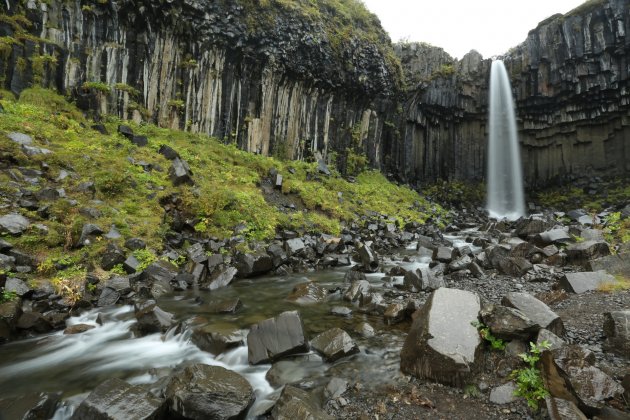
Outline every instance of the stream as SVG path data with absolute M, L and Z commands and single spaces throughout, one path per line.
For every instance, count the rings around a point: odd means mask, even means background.
M 96 327 L 77 335 L 64 335 L 62 331 L 14 342 L 0 346 L 0 395 L 7 397 L 44 392 L 62 392 L 63 403 L 54 416 L 57 420 L 70 418 L 77 405 L 99 384 L 111 377 L 121 378 L 132 384 L 150 384 L 167 375 L 179 365 L 197 362 L 225 367 L 243 375 L 255 390 L 257 399 L 249 414 L 256 411 L 276 389 L 264 377 L 272 365 L 249 366 L 246 344 L 218 356 L 202 351 L 191 342 L 192 327 L 211 326 L 213 331 L 231 331 L 235 329 L 249 329 L 251 325 L 289 310 L 298 310 L 304 322 L 306 336 L 310 338 L 333 327 L 342 328 L 351 334 L 360 348 L 360 353 L 329 364 L 312 352 L 307 359 L 281 361 L 281 376 L 286 382 L 305 381 L 314 386 L 326 383 L 331 377 L 338 377 L 370 387 L 384 384 L 399 376 L 399 354 L 408 327 L 407 323 L 391 326 L 385 325 L 382 315 L 363 314 L 355 306 L 342 300 L 342 291 L 345 287 L 344 276 L 350 267 L 341 268 L 283 276 L 268 276 L 237 280 L 227 287 L 212 291 L 190 290 L 161 296 L 157 306 L 174 315 L 184 328 L 174 328 L 165 334 L 153 334 L 137 338 L 132 331 L 135 321 L 133 307 L 128 305 L 93 309 L 67 320 L 67 325 L 88 324 Z M 386 272 L 395 264 L 411 270 L 428 264 L 430 257 L 418 255 L 413 244 L 397 253 L 394 261 L 384 258 L 380 273 L 367 274 L 367 278 L 374 290 L 385 294 L 393 290 L 391 281 L 383 281 Z M 326 301 L 300 306 L 285 299 L 294 286 L 311 280 L 333 292 Z M 211 303 L 237 298 L 244 304 L 235 314 L 216 314 L 210 311 Z M 353 331 L 360 322 L 368 322 L 377 334 L 368 340 Z M 354 310 L 351 317 L 343 317 L 330 313 L 333 306 L 346 306 Z M 408 262 L 399 262 L 405 255 Z M 393 278 L 400 283 L 403 278 Z

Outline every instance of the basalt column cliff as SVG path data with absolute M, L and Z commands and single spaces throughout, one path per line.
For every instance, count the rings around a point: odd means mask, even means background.
M 392 45 L 376 18 L 355 1 L 335 0 L 282 2 L 274 0 L 176 0 L 160 3 L 149 1 L 6 1 L 0 7 L 0 83 L 16 94 L 30 85 L 43 85 L 73 95 L 83 108 L 163 125 L 208 133 L 252 152 L 300 159 L 319 152 L 343 169 L 350 157 L 366 156 L 370 164 L 412 184 L 440 179 L 484 180 L 487 130 L 487 88 L 491 61 L 473 51 L 457 61 L 438 48 L 422 44 Z M 593 0 L 565 15 L 552 16 L 528 34 L 524 42 L 503 56 L 513 85 L 526 183 L 534 186 L 582 175 L 623 175 L 630 173 L 629 102 L 630 0 Z
M 376 18 L 356 2 L 321 1 L 315 7 L 309 2 L 284 2 L 251 0 L 223 1 L 178 0 L 165 2 L 139 1 L 38 1 L 18 2 L 7 0 L 0 26 L 2 38 L 0 64 L 4 88 L 17 93 L 32 84 L 40 84 L 76 96 L 80 105 L 127 119 L 148 120 L 160 125 L 208 133 L 250 151 L 290 158 L 302 158 L 318 150 L 326 156 L 330 145 L 342 155 L 347 149 L 368 154 L 373 165 L 380 166 L 384 110 L 391 108 L 391 99 L 400 88 L 401 72 L 389 39 Z
M 525 41 L 502 57 L 509 71 L 515 97 L 525 177 L 529 185 L 543 184 L 573 176 L 598 175 L 627 176 L 630 171 L 630 103 L 629 80 L 630 58 L 630 1 L 623 0 L 591 1 L 565 15 L 553 15 L 529 33 Z M 412 88 L 405 103 L 405 117 L 401 125 L 402 141 L 393 145 L 389 152 L 407 179 L 483 179 L 485 170 L 485 156 L 487 109 L 487 90 L 490 62 L 473 51 L 458 61 L 451 58 L 440 49 L 420 44 L 396 45 L 409 84 Z

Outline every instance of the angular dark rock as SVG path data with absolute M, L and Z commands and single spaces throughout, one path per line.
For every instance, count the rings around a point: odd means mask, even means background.
M 0 235 L 9 234 L 14 236 L 18 236 L 22 234 L 25 230 L 29 228 L 30 224 L 28 219 L 18 214 L 9 214 L 0 216 Z
M 132 251 L 135 250 L 145 249 L 146 245 L 145 241 L 140 238 L 130 238 L 125 241 L 124 246 Z
M 478 368 L 481 348 L 481 341 L 477 330 L 471 323 L 477 319 L 480 309 L 480 299 L 476 294 L 466 291 L 453 289 L 441 288 L 432 293 L 414 321 L 401 351 L 401 369 L 404 373 L 450 385 L 463 386 Z
M 369 282 L 366 280 L 354 280 L 344 294 L 343 297 L 344 300 L 352 302 L 359 300 L 362 295 L 369 293 L 371 287 Z
M 374 328 L 368 323 L 367 322 L 363 322 L 361 323 L 355 327 L 354 331 L 360 335 L 365 338 L 373 337 L 375 334 Z
M 376 272 L 380 266 L 380 262 L 378 256 L 371 248 L 371 247 L 364 243 L 359 246 L 358 250 L 359 256 L 361 260 L 361 264 L 364 271 L 369 272 Z
M 537 335 L 536 342 L 537 346 L 546 341 L 549 345 L 549 350 L 555 350 L 560 348 L 566 344 L 566 342 L 555 334 L 550 331 L 546 329 L 540 329 Z
M 0 342 L 11 339 L 14 335 L 17 323 L 22 313 L 21 304 L 21 299 L 16 299 L 14 300 L 0 303 Z
M 4 272 L 7 272 L 14 271 L 15 267 L 15 258 L 8 255 L 2 254 L 0 254 L 0 270 Z
M 608 284 L 615 283 L 615 277 L 603 271 L 599 271 L 595 272 L 588 272 L 566 273 L 560 280 L 560 286 L 567 292 L 579 294 L 588 291 L 596 290 L 603 285 Z
M 285 240 L 283 245 L 284 249 L 289 256 L 297 255 L 299 253 L 305 248 L 305 245 L 302 239 L 298 238 L 292 238 L 292 239 Z
M 253 253 L 240 253 L 236 256 L 234 264 L 238 271 L 237 275 L 242 278 L 245 277 L 251 277 L 267 273 L 273 269 L 273 262 L 270 256 L 265 251 L 260 251 Z
M 174 315 L 164 311 L 157 306 L 156 302 L 152 300 L 134 304 L 135 314 L 137 321 L 136 329 L 143 334 L 160 333 L 166 332 L 174 323 Z
M 217 331 L 217 328 L 210 325 L 205 327 L 195 328 L 191 337 L 191 341 L 202 350 L 215 355 L 219 355 L 227 350 L 240 346 L 246 341 L 246 331 L 237 329 L 236 328 L 226 331 L 222 329 Z
M 139 147 L 144 147 L 148 145 L 148 139 L 146 136 L 140 135 L 135 135 L 130 139 L 131 143 Z
M 170 262 L 161 259 L 150 264 L 142 273 L 141 279 L 150 282 L 151 293 L 155 298 L 171 291 L 171 287 L 170 282 L 175 279 L 178 273 L 178 268 Z
M 4 287 L 4 291 L 15 293 L 19 297 L 24 297 L 28 295 L 33 293 L 33 290 L 22 280 L 17 278 L 9 277 L 6 281 Z
M 517 309 L 511 308 L 505 306 L 491 304 L 480 310 L 480 316 L 484 324 L 489 328 L 492 335 L 500 339 L 509 340 L 523 340 L 528 341 L 540 328 L 535 322 L 530 319 L 523 313 Z
M 186 251 L 189 259 L 197 263 L 207 262 L 208 257 L 204 248 L 201 243 L 195 243 L 189 247 Z
M 391 325 L 399 323 L 405 320 L 408 312 L 407 309 L 407 304 L 400 302 L 396 302 L 398 303 L 393 303 L 387 306 L 384 313 L 384 320 L 387 325 Z
M 339 359 L 359 352 L 359 348 L 347 332 L 339 328 L 332 328 L 318 335 L 311 340 L 311 347 L 321 354 L 327 362 L 333 362 Z
M 599 258 L 589 261 L 588 268 L 592 271 L 607 270 L 605 271 L 611 274 L 624 276 L 630 279 L 630 254 L 626 253 L 621 253 L 619 254 L 611 255 Z
M 183 184 L 194 185 L 194 182 L 192 178 L 193 175 L 187 162 L 178 157 L 172 160 L 172 164 L 169 170 L 169 175 L 172 182 L 174 186 L 178 186 Z
M 57 407 L 61 399 L 61 393 L 45 392 L 39 393 L 30 393 L 16 397 L 4 398 L 0 399 L 0 413 L 3 419 L 43 420 L 53 418 Z
M 309 304 L 324 301 L 328 296 L 328 290 L 314 282 L 310 281 L 296 285 L 286 299 L 288 301 L 300 304 Z
M 438 247 L 434 249 L 432 258 L 436 261 L 446 263 L 450 263 L 452 259 L 452 255 L 453 249 L 449 247 L 441 246 Z
M 138 270 L 141 264 L 136 257 L 132 254 L 130 254 L 122 264 L 124 269 L 126 273 L 131 274 L 136 273 Z
M 35 331 L 38 333 L 45 333 L 51 331 L 52 327 L 48 321 L 43 317 L 41 313 L 34 311 L 23 312 L 19 318 L 16 325 L 18 329 Z
M 604 323 L 603 328 L 606 339 L 604 345 L 605 349 L 628 359 L 630 359 L 630 310 L 623 310 L 621 311 L 615 311 L 604 313 Z
M 72 420 L 148 420 L 161 418 L 165 413 L 165 401 L 154 397 L 141 386 L 133 386 L 118 378 L 111 378 L 97 386 L 79 406 L 72 416 Z
M 520 277 L 524 275 L 534 267 L 527 259 L 520 257 L 508 257 L 501 260 L 498 267 L 502 273 L 511 276 L 516 277 Z
M 204 289 L 211 290 L 215 290 L 219 288 L 224 287 L 231 283 L 235 279 L 237 275 L 237 269 L 233 267 L 227 267 L 220 270 L 216 270 L 205 282 L 202 287 Z
M 94 124 L 90 127 L 94 130 L 98 132 L 103 135 L 109 135 L 109 133 L 105 126 L 103 124 L 97 123 L 99 124 Z
M 288 385 L 286 385 L 283 390 L 271 413 L 273 419 L 278 420 L 314 419 L 321 420 L 333 420 L 334 418 L 321 409 L 314 397 L 304 390 Z
M 125 252 L 117 245 L 114 243 L 109 243 L 106 249 L 101 258 L 101 267 L 105 270 L 111 270 L 115 266 L 119 264 L 123 264 L 125 262 L 126 258 Z
M 596 241 L 590 240 L 569 245 L 565 250 L 566 253 L 570 261 L 586 262 L 590 260 L 606 256 L 610 254 L 610 249 L 608 244 L 603 241 Z
M 528 318 L 539 325 L 540 327 L 548 330 L 559 336 L 564 335 L 564 325 L 561 318 L 556 314 L 545 304 L 528 293 L 515 292 L 511 292 L 502 299 L 502 304 L 519 310 Z
M 159 153 L 169 160 L 173 160 L 180 157 L 179 155 L 174 149 L 167 145 L 161 145 L 158 151 L 158 153 Z
M 253 325 L 247 337 L 248 353 L 248 359 L 251 364 L 256 364 L 272 362 L 286 356 L 293 354 L 298 354 L 307 351 L 309 347 L 304 332 L 302 321 L 297 311 L 288 311 L 282 313 L 276 317 L 265 320 L 257 324 Z
M 130 140 L 132 140 L 134 136 L 134 133 L 131 127 L 122 124 L 118 126 L 117 132 L 125 137 Z
M 187 366 L 172 375 L 164 392 L 171 413 L 182 418 L 199 420 L 210 419 L 224 420 L 243 419 L 256 398 L 253 389 L 247 380 L 237 373 L 219 366 L 212 366 L 201 364 Z

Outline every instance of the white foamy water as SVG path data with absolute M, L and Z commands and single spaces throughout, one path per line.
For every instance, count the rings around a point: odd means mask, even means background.
M 56 412 L 55 419 L 59 420 L 69 418 L 77 405 L 87 395 L 86 378 L 94 378 L 87 387 L 93 388 L 108 377 L 123 377 L 133 384 L 151 383 L 181 364 L 198 363 L 220 366 L 242 374 L 256 391 L 257 401 L 262 400 L 274 390 L 264 378 L 270 365 L 250 366 L 247 357 L 247 347 L 240 347 L 216 358 L 209 353 L 202 351 L 190 342 L 190 331 L 180 333 L 155 334 L 134 338 L 130 330 L 134 323 L 132 306 L 126 306 L 111 309 L 90 311 L 68 320 L 68 325 L 88 324 L 96 327 L 81 334 L 67 335 L 59 333 L 38 339 L 27 340 L 5 346 L 17 355 L 11 363 L 0 367 L 0 390 L 1 394 L 46 391 L 64 391 L 67 396 L 76 396 L 67 399 L 65 405 Z M 104 320 L 102 326 L 96 322 L 99 312 Z

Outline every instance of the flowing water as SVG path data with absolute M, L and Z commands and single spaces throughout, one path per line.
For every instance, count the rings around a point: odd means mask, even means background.
M 247 361 L 247 347 L 242 346 L 216 357 L 197 348 L 190 340 L 191 330 L 185 327 L 181 333 L 154 334 L 142 337 L 135 337 L 132 331 L 135 320 L 132 306 L 93 309 L 68 320 L 68 325 L 83 323 L 96 327 L 81 334 L 65 335 L 60 332 L 19 341 L 0 346 L 0 394 L 3 398 L 41 392 L 63 392 L 64 406 L 57 411 L 55 419 L 68 419 L 77 405 L 93 389 L 107 378 L 119 377 L 133 384 L 150 384 L 167 375 L 178 365 L 197 362 L 222 366 L 240 373 L 251 383 L 257 394 L 257 404 L 264 404 L 266 398 L 276 390 L 264 378 L 271 365 L 250 366 Z M 384 326 L 382 316 L 362 314 L 355 307 L 351 317 L 341 317 L 330 314 L 333 306 L 352 306 L 342 300 L 340 292 L 332 293 L 326 302 L 307 305 L 298 305 L 284 300 L 296 284 L 311 280 L 331 290 L 341 290 L 345 286 L 343 277 L 347 268 L 280 277 L 270 276 L 237 281 L 228 287 L 210 292 L 190 291 L 165 296 L 157 302 L 161 308 L 172 313 L 186 326 L 212 325 L 216 330 L 247 329 L 253 324 L 287 310 L 298 310 L 302 317 L 308 338 L 333 327 L 343 328 L 353 336 L 362 351 L 357 355 L 342 359 L 333 364 L 324 363 L 318 356 L 312 355 L 305 362 L 282 362 L 283 377 L 294 381 L 307 380 L 316 385 L 323 383 L 334 376 L 371 386 L 387 383 L 399 376 L 399 353 L 408 325 Z M 239 297 L 244 305 L 236 314 L 218 315 L 210 312 L 209 303 Z M 400 253 L 410 257 L 410 262 L 397 264 L 409 269 L 427 265 L 430 259 L 416 254 L 413 246 Z M 365 340 L 351 331 L 362 321 L 368 321 L 375 329 L 377 336 Z M 376 291 L 387 292 L 382 273 L 367 275 Z M 389 268 L 385 263 L 383 272 Z
M 487 209 L 491 217 L 515 220 L 525 215 L 524 191 L 519 147 L 514 107 L 510 82 L 503 61 L 497 60 L 492 63 L 490 81 L 489 116 L 488 164 L 487 177 Z

